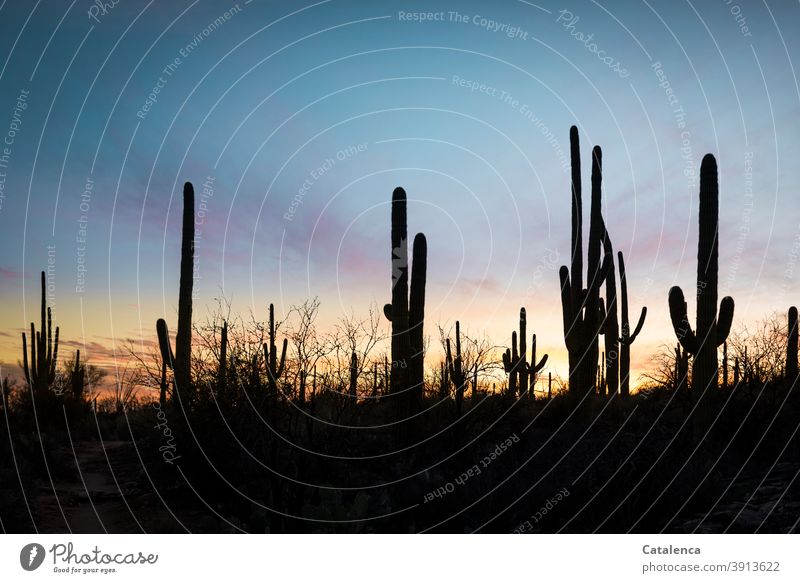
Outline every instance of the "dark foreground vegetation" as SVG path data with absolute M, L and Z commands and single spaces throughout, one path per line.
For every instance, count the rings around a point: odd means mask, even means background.
M 272 305 L 249 323 L 228 317 L 224 303 L 200 325 L 192 313 L 194 195 L 191 183 L 185 185 L 177 333 L 171 337 L 166 319 L 158 320 L 151 349 L 130 347 L 131 367 L 114 373 L 112 394 L 99 397 L 102 373 L 75 355 L 59 366 L 59 333 L 42 296 L 40 324 L 22 336 L 24 381 L 4 382 L 0 448 L 0 525 L 5 532 L 691 532 L 792 532 L 800 519 L 800 462 L 797 309 L 769 316 L 756 331 L 734 326 L 734 299 L 718 297 L 718 193 L 716 160 L 708 155 L 701 165 L 696 317 L 692 325 L 681 288 L 669 290 L 668 301 L 677 340 L 655 357 L 639 392 L 631 392 L 631 348 L 647 317 L 643 307 L 633 327 L 629 318 L 628 282 L 622 253 L 615 254 L 601 211 L 602 152 L 592 151 L 589 238 L 584 265 L 580 155 L 577 130 L 572 127 L 571 262 L 560 270 L 564 339 L 569 355 L 569 377 L 564 381 L 545 373 L 548 355 L 537 355 L 537 339 L 522 307 L 509 348 L 493 346 L 486 338 L 463 331 L 461 324 L 438 327 L 444 359 L 434 363 L 425 318 L 428 241 L 422 233 L 415 235 L 408 266 L 406 192 L 394 190 L 391 217 L 391 302 L 362 320 L 345 315 L 333 331 L 323 334 L 315 326 L 319 302 L 307 299 L 278 322 Z M 383 334 L 382 316 L 392 330 Z

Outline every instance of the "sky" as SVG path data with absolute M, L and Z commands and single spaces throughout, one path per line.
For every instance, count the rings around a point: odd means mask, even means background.
M 106 364 L 128 339 L 153 342 L 157 317 L 176 323 L 182 184 L 191 180 L 197 192 L 195 314 L 224 295 L 236 312 L 265 316 L 270 301 L 281 315 L 293 304 L 318 295 L 323 327 L 349 311 L 365 314 L 369 304 L 389 302 L 391 279 L 389 226 L 391 191 L 401 184 L 408 193 L 409 236 L 424 231 L 428 240 L 427 332 L 436 340 L 435 323 L 460 321 L 472 331 L 484 330 L 499 344 L 508 344 L 522 305 L 555 374 L 567 376 L 557 267 L 569 263 L 569 126 L 580 128 L 587 213 L 590 148 L 603 147 L 605 219 L 616 249 L 625 253 L 632 317 L 646 304 L 648 319 L 632 351 L 635 379 L 660 345 L 675 343 L 666 302 L 671 285 L 695 285 L 699 164 L 706 152 L 716 155 L 720 171 L 720 292 L 736 300 L 735 327 L 789 307 L 800 297 L 800 126 L 800 91 L 794 65 L 800 55 L 797 2 L 526 2 L 395 2 L 307 1 L 171 2 L 7 1 L 0 2 L 0 348 L 0 367 L 9 372 L 20 358 L 20 333 L 39 312 L 39 271 L 48 268 L 48 299 L 61 330 L 64 352 L 82 346 L 84 357 Z

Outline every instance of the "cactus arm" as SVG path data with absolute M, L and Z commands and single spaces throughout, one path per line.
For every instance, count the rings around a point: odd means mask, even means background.
M 539 363 L 535 365 L 534 370 L 537 374 L 539 372 L 545 367 L 548 360 L 548 354 L 545 354 L 539 362 Z
M 633 333 L 630 334 L 627 340 L 629 344 L 633 343 L 640 332 L 644 324 L 646 318 L 647 312 L 647 307 L 643 307 L 641 311 L 639 319 Z
M 694 355 L 698 349 L 697 338 L 689 322 L 687 312 L 687 305 L 681 288 L 677 286 L 673 286 L 670 290 L 668 299 L 670 315 L 674 331 L 680 343 L 685 351 Z
M 157 334 L 161 356 L 162 362 L 167 364 L 168 368 L 172 368 L 174 359 L 170 342 L 168 329 L 166 321 L 163 319 L 158 319 L 156 325 Z
M 717 346 L 721 345 L 727 340 L 732 324 L 734 312 L 734 300 L 729 296 L 725 296 L 720 303 L 717 321 Z
M 31 377 L 28 362 L 27 351 L 28 353 L 27 344 L 26 333 L 24 332 L 22 333 L 23 353 L 23 367 L 24 375 L 29 386 L 31 386 Z
M 39 342 L 39 333 L 35 331 L 35 327 L 33 323 L 31 323 L 31 375 L 34 385 L 38 385 L 38 363 L 36 350 Z
M 57 326 L 55 331 L 55 335 L 54 339 L 52 359 L 50 363 L 50 367 L 48 375 L 49 381 L 51 383 L 55 381 L 58 351 L 59 341 L 59 327 Z
M 275 378 L 280 378 L 283 374 L 285 366 L 286 355 L 287 351 L 288 343 L 288 339 L 284 338 L 282 348 L 280 362 L 277 370 L 275 374 Z
M 393 321 L 392 320 L 392 304 L 388 303 L 384 305 L 383 310 L 384 315 L 389 322 Z

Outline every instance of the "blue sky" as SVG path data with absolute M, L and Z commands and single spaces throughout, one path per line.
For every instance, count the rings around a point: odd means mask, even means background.
M 310 295 L 320 295 L 324 322 L 389 298 L 389 204 L 392 188 L 402 184 L 409 194 L 409 230 L 428 235 L 428 321 L 462 321 L 506 344 L 522 304 L 557 372 L 565 373 L 556 265 L 569 262 L 568 130 L 573 123 L 580 128 L 586 185 L 590 146 L 603 146 L 605 214 L 616 248 L 625 252 L 633 310 L 646 303 L 651 311 L 633 358 L 645 359 L 660 343 L 673 341 L 665 298 L 671 284 L 691 288 L 695 279 L 697 176 L 703 154 L 714 152 L 720 166 L 720 291 L 735 296 L 739 323 L 788 307 L 799 296 L 796 239 L 800 234 L 798 178 L 800 92 L 797 77 L 799 4 L 787 2 L 420 2 L 120 2 L 103 13 L 91 1 L 0 3 L 0 134 L 14 133 L 4 172 L 0 214 L 2 322 L 0 357 L 12 365 L 18 357 L 18 331 L 34 317 L 38 302 L 37 277 L 54 245 L 53 305 L 65 336 L 80 344 L 151 334 L 157 316 L 175 320 L 182 183 L 192 180 L 200 196 L 204 181 L 212 185 L 198 243 L 198 307 L 225 293 L 237 310 L 263 312 L 271 300 L 282 310 Z M 85 285 L 77 292 L 79 256 L 85 246 Z M 93 184 L 91 199 L 82 198 L 88 179 Z M 305 182 L 302 203 L 290 208 Z M 142 111 L 156 87 L 156 102 Z M 86 226 L 86 245 L 75 240 Z M 409 15 L 431 13 L 424 22 Z

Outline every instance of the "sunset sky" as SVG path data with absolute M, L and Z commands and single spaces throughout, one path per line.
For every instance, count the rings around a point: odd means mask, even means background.
M 52 305 L 64 340 L 63 357 L 82 345 L 90 360 L 106 363 L 128 338 L 153 341 L 157 317 L 176 323 L 182 184 L 192 181 L 198 195 L 196 315 L 223 293 L 237 312 L 265 315 L 271 301 L 280 314 L 309 296 L 320 296 L 323 328 L 345 313 L 389 301 L 391 278 L 389 225 L 391 190 L 401 184 L 409 195 L 409 235 L 424 231 L 428 239 L 427 332 L 436 342 L 435 323 L 459 320 L 472 331 L 484 330 L 499 344 L 508 344 L 522 305 L 555 374 L 567 376 L 557 269 L 569 261 L 569 126 L 580 128 L 587 215 L 590 147 L 599 143 L 604 151 L 604 215 L 616 248 L 625 254 L 633 319 L 643 304 L 649 308 L 647 324 L 633 349 L 635 378 L 660 344 L 675 342 L 667 308 L 667 290 L 675 283 L 690 291 L 695 282 L 699 164 L 705 152 L 715 153 L 720 170 L 720 292 L 736 299 L 735 327 L 800 302 L 800 91 L 794 65 L 800 55 L 800 41 L 783 28 L 800 20 L 800 4 L 787 2 L 568 2 L 280 2 L 107 2 L 0 2 L 0 311 L 0 362 L 10 374 L 21 356 L 20 333 L 39 313 L 38 273 L 52 264 Z

